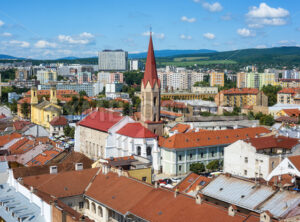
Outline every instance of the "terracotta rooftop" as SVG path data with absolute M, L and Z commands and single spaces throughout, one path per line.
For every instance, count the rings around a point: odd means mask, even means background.
M 190 125 L 185 124 L 181 124 L 180 123 L 176 124 L 171 130 L 170 128 L 170 132 L 175 132 L 176 129 L 178 133 L 183 133 L 187 132 L 190 128 Z
M 277 93 L 291 94 L 294 94 L 298 92 L 300 92 L 300 88 L 284 88 Z
M 56 174 L 44 174 L 44 175 L 24 177 L 23 179 L 24 185 L 28 187 L 32 186 L 37 189 L 41 191 L 56 197 L 59 198 L 78 195 L 82 195 L 88 185 L 99 169 L 100 168 L 93 168 L 77 171 L 72 171 L 64 172 Z
M 169 111 L 161 110 L 160 113 L 161 114 L 170 116 L 179 117 L 183 116 L 183 114 Z
M 300 170 L 300 155 L 296 155 L 298 156 L 291 156 L 287 158 L 292 162 L 292 163 L 298 170 L 299 172 Z
M 19 138 L 22 136 L 21 134 L 17 133 L 11 133 L 13 134 L 8 134 L 1 136 L 0 137 L 0 147 L 4 146 L 6 144 L 14 139 Z
M 31 122 L 30 121 L 26 121 L 21 120 L 13 122 L 13 125 L 14 129 L 18 131 L 21 130 L 26 126 L 31 124 Z
M 22 154 L 28 151 L 34 147 L 34 141 L 32 140 L 27 139 L 29 138 L 24 137 L 17 141 L 9 147 L 9 149 L 10 153 L 14 155 L 17 154 Z
M 28 166 L 36 166 L 43 165 L 45 164 L 56 156 L 61 152 L 63 151 L 58 148 L 54 148 L 56 149 L 47 150 L 40 154 L 35 157 L 27 163 L 25 164 Z
M 223 90 L 224 95 L 227 94 L 255 94 L 255 95 L 259 93 L 259 90 L 255 88 L 241 88 L 243 89 L 235 88 L 231 88 L 233 89 Z
M 155 138 L 158 136 L 152 132 L 148 129 L 143 126 L 142 125 L 142 124 L 138 122 L 136 123 L 128 123 L 120 129 L 117 133 L 122 135 L 134 138 Z
M 284 122 L 293 123 L 297 124 L 298 122 L 298 118 L 296 117 L 282 116 L 281 116 L 276 119 L 274 120 L 277 122 Z
M 103 109 L 99 109 L 101 110 L 95 111 L 93 112 L 86 117 L 81 121 L 79 123 L 80 126 L 82 126 L 97 130 L 101 131 L 108 132 L 109 129 L 123 118 L 119 113 L 107 111 Z
M 188 107 L 184 104 L 186 103 L 181 102 L 177 102 L 172 100 L 162 100 L 161 103 L 161 107 L 172 107 L 181 108 L 185 108 Z
M 6 118 L 6 115 L 4 114 L 0 114 L 0 119 L 2 119 Z
M 173 188 L 173 190 L 180 189 L 177 191 L 181 192 L 188 193 L 188 192 L 196 190 L 196 189 L 198 185 L 201 187 L 206 186 L 211 180 L 211 179 L 204 176 L 199 175 L 194 173 L 191 173 L 186 177 L 179 183 Z
M 275 137 L 277 136 L 272 135 L 272 136 L 256 138 L 250 138 L 246 140 L 245 141 L 249 143 L 253 146 L 258 150 L 264 149 L 277 148 L 291 149 L 299 143 L 298 139 L 281 136 Z
M 68 124 L 68 122 L 66 118 L 62 116 L 58 116 L 56 117 L 49 123 L 53 126 L 64 126 Z
M 164 138 L 160 137 L 159 143 L 161 147 L 171 149 L 177 149 L 197 147 L 207 146 L 211 146 L 223 144 L 229 144 L 233 143 L 238 140 L 245 140 L 243 139 L 254 137 L 263 133 L 269 133 L 270 131 L 263 127 L 254 127 L 252 128 L 231 129 L 223 130 L 209 130 L 201 132 L 194 132 L 182 133 L 176 134 L 168 138 Z
M 284 112 L 290 117 L 298 117 L 300 114 L 300 110 L 298 109 L 283 109 Z

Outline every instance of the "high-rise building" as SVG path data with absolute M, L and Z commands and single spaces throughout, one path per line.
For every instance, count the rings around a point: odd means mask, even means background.
M 130 60 L 129 62 L 130 70 L 133 71 L 139 70 L 139 61 L 137 60 Z
M 238 74 L 237 72 L 237 88 L 246 88 L 247 86 L 247 73 L 243 72 L 239 72 Z
M 37 73 L 37 80 L 40 81 L 41 84 L 44 84 L 50 82 L 57 81 L 57 72 L 55 70 L 51 69 L 41 69 L 43 70 L 38 70 Z
M 98 60 L 99 70 L 102 71 L 123 71 L 127 70 L 128 56 L 128 52 L 121 50 L 104 50 L 101 52 L 99 52 L 98 56 Z
M 210 73 L 210 86 L 224 86 L 224 73 L 222 72 L 214 72 L 214 71 Z

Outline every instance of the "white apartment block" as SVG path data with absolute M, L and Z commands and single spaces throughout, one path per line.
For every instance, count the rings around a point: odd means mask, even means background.
M 99 52 L 98 56 L 98 60 L 99 70 L 102 71 L 123 71 L 127 70 L 128 52 L 121 50 L 103 50 L 105 51 Z

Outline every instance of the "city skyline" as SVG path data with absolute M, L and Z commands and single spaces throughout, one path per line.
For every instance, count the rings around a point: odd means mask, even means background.
M 247 48 L 260 48 L 284 46 L 300 46 L 300 41 L 296 40 L 300 33 L 299 15 L 300 7 L 291 0 L 282 2 L 278 0 L 274 1 L 226 1 L 222 0 L 216 1 L 190 0 L 174 2 L 167 0 L 162 2 L 156 1 L 147 2 L 141 1 L 91 1 L 87 4 L 77 1 L 45 1 L 42 5 L 34 1 L 18 2 L 14 0 L 2 3 L 0 11 L 0 53 L 18 57 L 42 59 L 53 59 L 70 56 L 83 57 L 97 56 L 97 52 L 106 49 L 117 49 L 122 48 L 130 53 L 137 52 L 145 52 L 147 48 L 146 42 L 149 35 L 150 26 L 152 26 L 156 50 L 169 49 L 210 49 L 220 51 L 224 51 Z

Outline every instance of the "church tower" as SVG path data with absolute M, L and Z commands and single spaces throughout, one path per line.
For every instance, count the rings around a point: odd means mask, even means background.
M 150 34 L 150 38 L 149 42 L 147 58 L 146 63 L 144 76 L 141 83 L 141 121 L 145 127 L 146 127 L 154 133 L 161 136 L 163 135 L 163 123 L 160 119 L 160 81 L 157 75 L 156 64 L 153 46 L 151 32 Z
M 57 104 L 58 103 L 57 98 L 57 94 L 56 87 L 54 86 L 52 86 L 50 90 L 50 103 L 55 104 Z
M 36 89 L 36 87 L 32 87 L 31 90 L 31 105 L 35 105 L 38 104 L 37 87 Z

